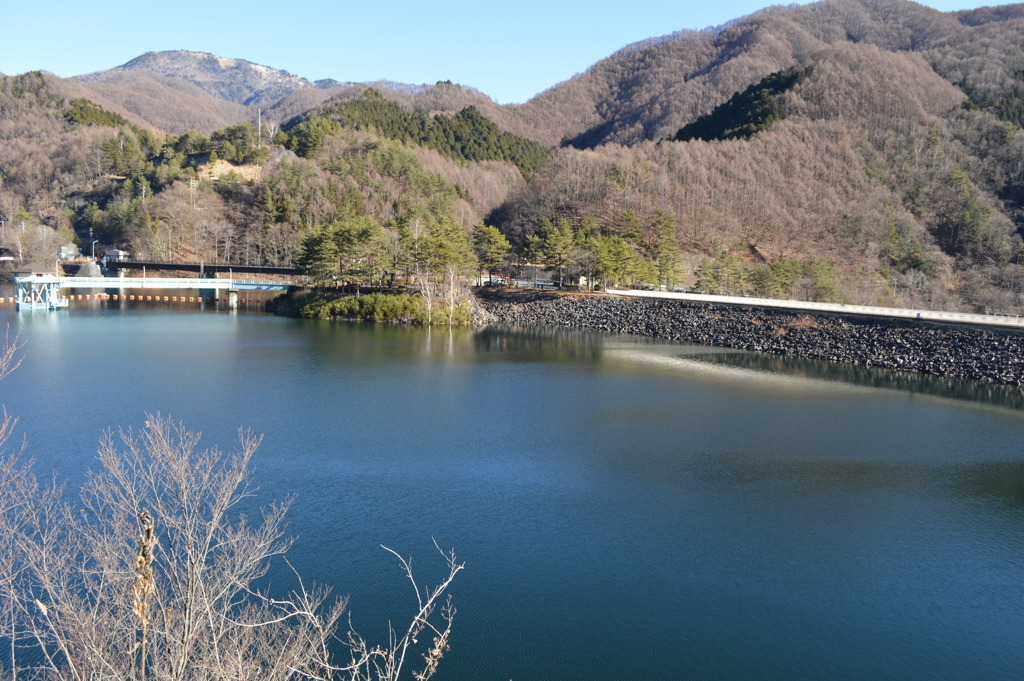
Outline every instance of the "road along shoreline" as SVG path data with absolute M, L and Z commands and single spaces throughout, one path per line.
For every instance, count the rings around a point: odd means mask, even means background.
M 1024 385 L 1024 335 L 1014 330 L 975 327 L 893 318 L 879 318 L 821 310 L 796 311 L 663 298 L 559 293 L 524 290 L 479 290 L 480 304 L 497 320 L 503 323 L 556 325 L 646 336 L 699 344 L 802 357 L 1016 386 Z

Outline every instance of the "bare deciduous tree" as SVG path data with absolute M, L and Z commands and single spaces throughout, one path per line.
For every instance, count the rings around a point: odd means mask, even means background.
M 17 678 L 16 657 L 16 638 L 18 610 L 15 599 L 15 586 L 20 575 L 21 563 L 16 558 L 16 541 L 30 514 L 29 501 L 33 495 L 35 484 L 29 465 L 21 462 L 20 452 L 7 452 L 6 446 L 12 434 L 16 419 L 7 412 L 5 407 L 0 407 L 3 413 L 0 422 L 0 600 L 4 605 L 2 629 L 9 644 L 4 652 L 9 659 L 9 669 L 12 681 Z M 4 343 L 0 348 L 0 380 L 20 365 L 17 340 L 5 335 Z
M 199 436 L 158 415 L 150 418 L 141 432 L 122 432 L 118 443 L 110 434 L 101 441 L 99 459 L 103 470 L 89 475 L 78 506 L 50 490 L 39 490 L 26 469 L 10 456 L 0 462 L 0 586 L 4 598 L 12 677 L 25 670 L 40 678 L 79 681 L 90 679 L 134 679 L 140 681 L 211 679 L 397 679 L 418 636 L 428 628 L 432 634 L 418 679 L 430 678 L 447 646 L 454 611 L 449 600 L 435 613 L 448 586 L 462 568 L 452 553 L 444 554 L 450 571 L 437 588 L 422 590 L 413 577 L 409 563 L 394 552 L 414 587 L 418 608 L 409 627 L 382 646 L 371 646 L 353 631 L 343 641 L 336 634 L 347 602 L 323 587 L 307 588 L 303 582 L 285 597 L 273 597 L 259 587 L 272 559 L 283 555 L 292 542 L 284 536 L 284 516 L 289 502 L 273 503 L 260 509 L 261 522 L 251 523 L 239 512 L 253 496 L 249 465 L 261 439 L 242 430 L 237 450 L 227 455 L 216 449 L 198 450 Z M 334 662 L 336 651 L 347 646 L 352 656 L 347 666 Z M 13 363 L 11 350 L 0 355 L 0 374 Z M 0 438 L 9 435 L 9 418 L 0 431 Z M 34 653 L 15 654 L 30 643 Z

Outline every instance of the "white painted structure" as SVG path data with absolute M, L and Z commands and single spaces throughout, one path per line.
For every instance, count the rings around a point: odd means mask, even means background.
M 16 279 L 16 310 L 35 309 L 42 309 L 51 310 L 68 306 L 68 300 L 59 296 L 59 286 L 52 281 L 55 277 L 28 276 Z
M 606 293 L 620 296 L 654 298 L 720 304 L 771 308 L 797 311 L 822 312 L 947 323 L 956 323 L 983 326 L 1009 327 L 1024 329 L 1024 318 L 1017 316 L 972 314 L 869 306 L 849 305 L 803 301 L 768 299 L 744 297 L 617 289 L 606 289 Z
M 34 262 L 15 269 L 16 295 L 17 310 L 30 309 L 44 309 L 51 310 L 66 306 L 69 302 L 61 298 L 59 294 L 59 286 L 56 282 L 56 272 Z
M 204 278 L 113 277 L 54 277 L 62 288 L 141 289 L 218 289 L 287 290 L 291 282 L 232 279 Z
M 156 289 L 233 290 L 237 300 L 237 290 L 254 290 L 283 291 L 289 288 L 290 282 L 206 278 L 84 277 L 60 277 L 49 274 L 34 274 L 15 277 L 17 310 L 43 309 L 52 310 L 69 306 L 69 300 L 60 296 L 60 288 L 110 289 Z

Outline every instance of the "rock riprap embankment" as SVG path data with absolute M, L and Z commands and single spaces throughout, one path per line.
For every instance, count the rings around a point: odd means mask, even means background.
M 1024 382 L 1024 336 L 1015 333 L 853 317 L 798 314 L 781 311 L 662 300 L 593 295 L 547 294 L 508 291 L 481 294 L 481 304 L 500 321 L 508 323 L 557 325 L 647 336 L 707 345 L 795 356 L 1019 386 Z

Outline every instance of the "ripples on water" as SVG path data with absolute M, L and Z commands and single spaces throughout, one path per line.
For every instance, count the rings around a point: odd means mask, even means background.
M 141 423 L 144 411 L 164 411 L 205 432 L 205 443 L 228 445 L 238 424 L 267 434 L 255 466 L 264 500 L 295 494 L 291 530 L 299 537 L 291 556 L 302 573 L 350 594 L 354 621 L 367 634 L 409 611 L 409 590 L 379 543 L 412 555 L 425 578 L 436 574 L 429 537 L 456 548 L 468 566 L 453 590 L 458 610 L 451 649 L 439 679 L 621 679 L 625 678 L 846 679 L 1019 678 L 1024 662 L 1024 534 L 1024 417 L 1019 389 L 567 329 L 501 327 L 448 331 L 288 320 L 260 315 L 73 308 L 69 313 L 0 314 L 19 330 L 28 351 L 23 366 L 0 385 L 1 401 L 16 414 L 40 467 L 75 481 L 89 465 L 103 429 Z

